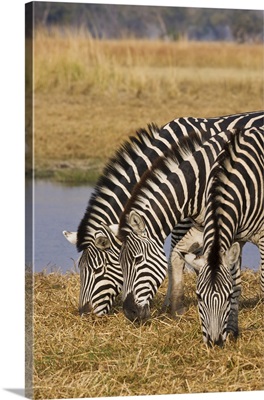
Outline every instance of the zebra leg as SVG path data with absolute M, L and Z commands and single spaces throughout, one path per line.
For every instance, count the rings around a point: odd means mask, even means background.
M 234 337 L 237 338 L 239 333 L 238 319 L 239 303 L 239 299 L 241 292 L 241 270 L 240 266 L 241 262 L 241 255 L 239 260 L 231 267 L 231 273 L 233 280 L 233 293 L 231 299 L 231 306 L 227 324 L 227 332 L 230 333 L 232 332 Z
M 183 272 L 185 263 L 180 254 L 179 254 L 175 248 L 171 253 L 168 264 L 168 286 L 166 296 L 161 309 L 161 313 L 164 313 L 170 306 L 170 312 L 173 317 L 177 314 L 182 314 L 186 311 L 183 305 L 184 295 L 184 285 Z
M 264 301 L 264 234 L 263 232 L 263 236 L 260 237 L 258 245 L 260 253 L 261 261 L 260 279 L 260 285 L 262 294 L 262 298 Z
M 170 280 L 170 295 L 169 293 L 171 313 L 174 317 L 175 314 L 182 314 L 185 312 L 184 301 L 184 270 L 185 262 L 182 253 L 187 253 L 200 250 L 202 246 L 202 232 L 193 227 L 187 233 L 177 244 L 174 248 L 171 254 L 171 262 L 169 278 Z
M 171 275 L 170 280 L 171 278 L 170 301 L 170 311 L 173 318 L 176 314 L 180 315 L 182 314 L 187 310 L 184 306 L 184 276 L 183 272 L 185 263 L 177 249 L 175 248 L 172 254 L 171 261 Z
M 230 271 L 232 276 L 233 284 L 233 291 L 231 299 L 231 307 L 227 325 L 227 332 L 233 334 L 234 338 L 237 338 L 239 334 L 238 316 L 239 308 L 239 299 L 241 292 L 241 265 L 242 253 L 242 249 L 245 243 L 241 242 L 240 243 L 240 256 L 237 262 L 230 267 Z
M 167 309 L 170 305 L 170 296 L 171 290 L 172 278 L 172 270 L 171 259 L 171 255 L 170 255 L 168 263 L 168 286 L 165 299 L 164 299 L 161 310 L 161 313 L 165 313 Z
M 263 227 L 260 232 L 257 233 L 250 238 L 250 242 L 251 242 L 258 246 L 260 254 L 261 261 L 260 266 L 260 286 L 261 288 L 262 298 L 264 301 L 264 232 Z
M 173 315 L 178 308 L 180 313 L 183 313 L 182 306 L 177 307 L 176 304 L 180 304 L 184 300 L 176 300 L 176 298 L 183 299 L 183 273 L 184 263 L 179 255 L 174 254 L 174 249 L 176 246 L 190 229 L 193 225 L 193 223 L 188 217 L 176 225 L 172 232 L 171 239 L 171 246 L 169 259 L 168 266 L 168 286 L 166 296 L 161 309 L 161 312 L 164 313 L 170 305 L 174 308 Z M 172 295 L 172 291 L 174 292 L 179 289 L 179 296 Z

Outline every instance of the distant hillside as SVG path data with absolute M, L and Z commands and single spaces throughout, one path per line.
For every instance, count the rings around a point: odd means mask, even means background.
M 47 27 L 54 25 L 66 25 L 75 28 L 81 27 L 87 29 L 93 37 L 108 38 L 136 37 L 154 39 L 177 40 L 183 38 L 191 40 L 211 41 L 218 40 L 245 42 L 262 42 L 264 37 L 263 21 L 264 15 L 263 10 L 235 10 L 170 7 L 147 6 L 113 5 L 38 2 L 34 2 L 34 11 L 36 26 L 41 25 Z

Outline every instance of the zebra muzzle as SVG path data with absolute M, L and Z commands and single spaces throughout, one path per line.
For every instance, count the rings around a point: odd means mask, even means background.
M 135 299 L 133 293 L 129 293 L 124 301 L 123 306 L 124 313 L 125 315 L 130 321 L 135 322 L 143 322 L 149 318 L 150 316 L 150 311 L 149 306 L 150 305 L 146 304 L 143 306 L 141 306 L 135 302 Z
M 79 313 L 81 317 L 83 314 L 87 314 L 92 312 L 93 308 L 91 302 L 87 302 L 87 303 L 83 305 L 83 306 L 79 308 Z
M 224 341 L 222 337 L 223 336 L 219 336 L 219 338 L 214 340 L 211 340 L 211 338 L 208 339 L 207 343 L 209 347 L 212 347 L 216 345 L 217 346 L 221 348 L 225 347 L 224 346 Z

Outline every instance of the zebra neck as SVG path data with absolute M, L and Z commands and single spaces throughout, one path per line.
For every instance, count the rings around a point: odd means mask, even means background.
M 204 208 L 204 194 L 207 178 L 216 153 L 220 151 L 223 142 L 227 140 L 227 136 L 224 132 L 223 135 L 219 134 L 217 138 L 212 138 L 214 145 L 210 144 L 192 154 L 178 166 L 173 164 L 165 166 L 164 170 L 157 170 L 150 180 L 147 181 L 134 202 L 132 209 L 140 214 L 144 216 L 148 230 L 154 236 L 163 240 L 168 236 L 176 225 L 182 220 L 189 217 L 194 219 L 199 218 Z
M 264 189 L 263 172 L 263 140 L 264 126 L 259 128 L 252 128 L 247 130 L 241 129 L 237 130 L 226 145 L 215 163 L 208 180 L 208 191 L 204 225 L 204 254 L 210 249 L 210 253 L 223 254 L 230 249 L 234 241 L 245 242 L 262 229 L 264 221 L 264 202 L 263 193 Z
M 182 181 L 179 173 L 172 175 L 171 173 L 169 179 L 165 180 L 159 185 L 159 191 L 152 192 L 148 190 L 145 197 L 140 196 L 132 210 L 144 216 L 144 220 L 146 225 L 146 231 L 150 236 L 162 242 L 167 238 L 172 231 L 174 227 L 184 219 L 187 218 L 199 219 L 204 208 L 204 193 L 206 178 L 209 172 L 205 164 L 198 175 L 192 168 Z

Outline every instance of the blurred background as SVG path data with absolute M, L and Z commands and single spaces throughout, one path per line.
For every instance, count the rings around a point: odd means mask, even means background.
M 88 32 L 93 38 L 108 39 L 134 38 L 159 39 L 172 41 L 179 40 L 220 41 L 233 41 L 241 43 L 248 42 L 263 42 L 263 10 L 213 9 L 185 7 L 140 6 L 130 5 L 91 4 L 36 2 L 34 14 L 36 28 L 41 27 L 49 28 L 56 26 L 62 29 L 67 27 L 77 31 L 81 27 Z

